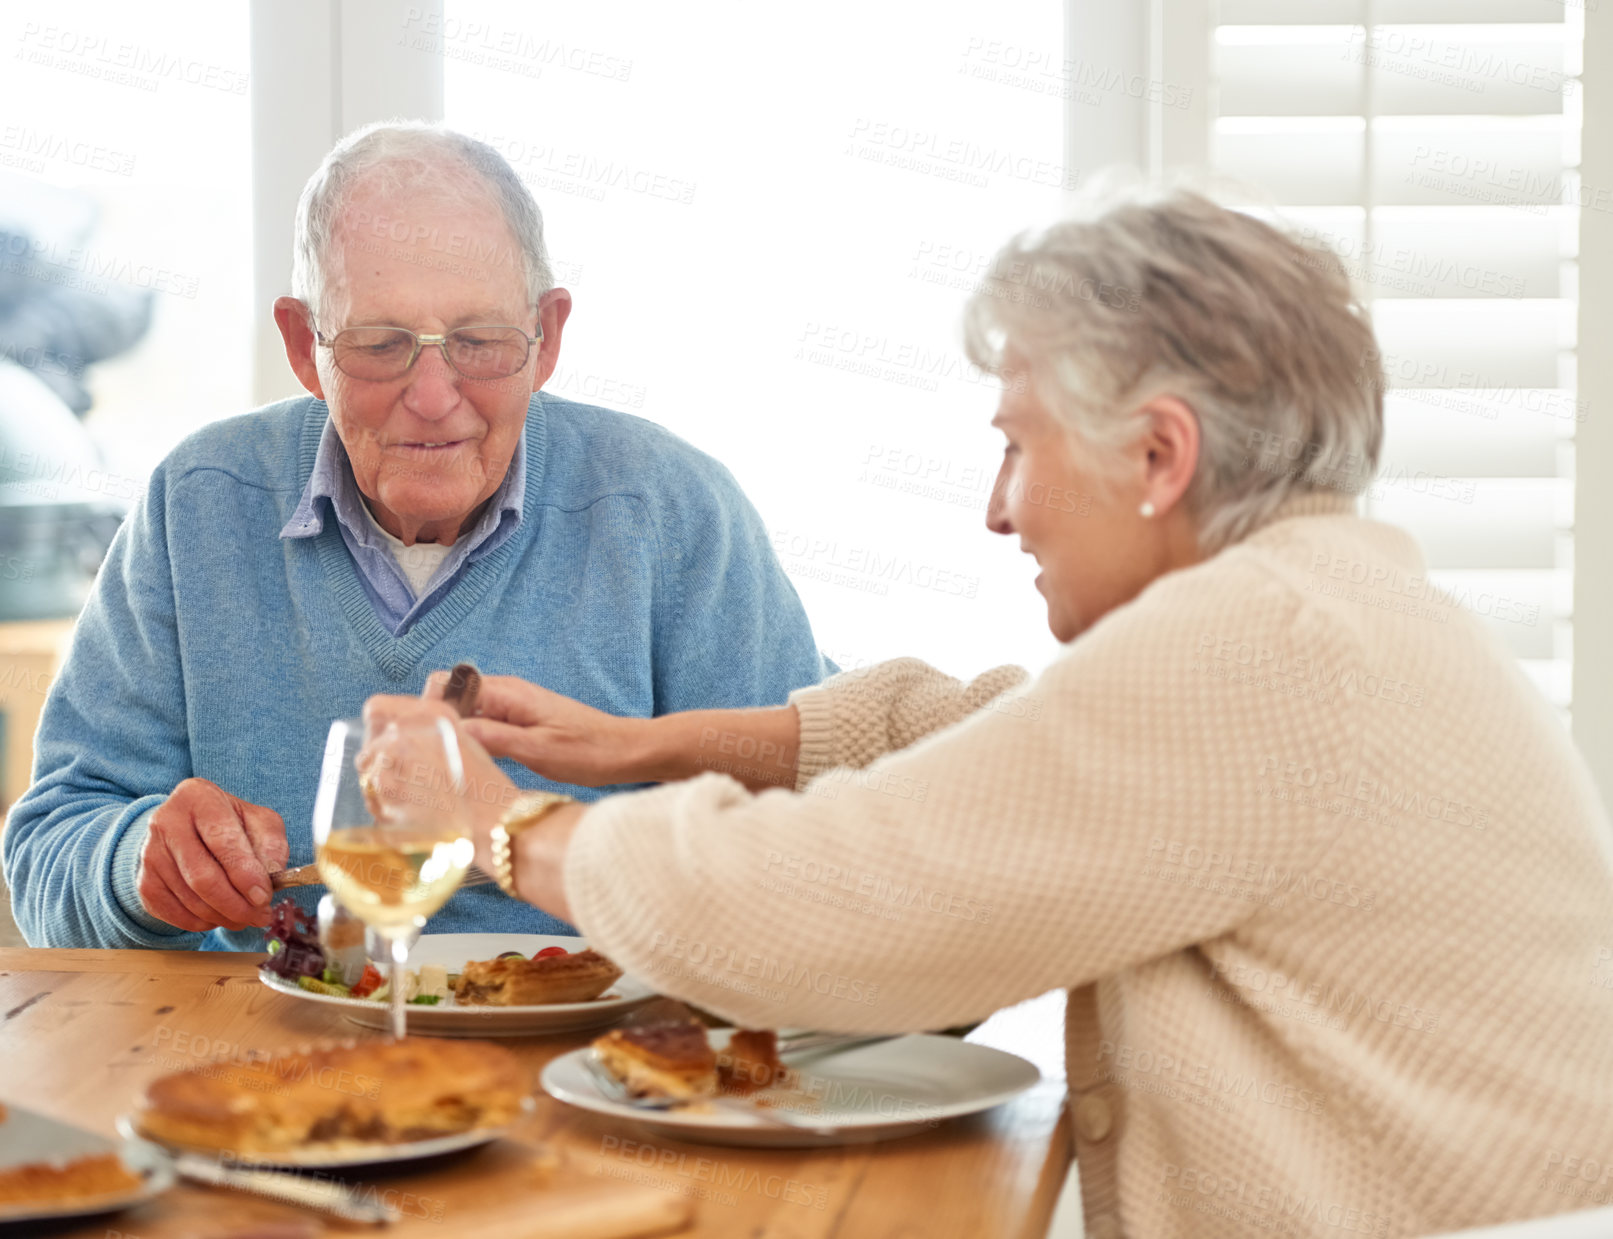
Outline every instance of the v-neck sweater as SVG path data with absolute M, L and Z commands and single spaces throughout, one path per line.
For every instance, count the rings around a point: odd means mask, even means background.
M 467 566 L 447 594 L 402 636 L 394 637 L 376 615 L 335 521 L 311 538 L 280 538 L 308 482 L 329 410 L 306 396 L 213 424 L 188 438 L 156 468 L 142 500 L 114 540 L 40 718 L 32 785 L 12 808 L 0 846 L 19 924 L 32 946 L 263 948 L 261 931 L 184 933 L 145 912 L 135 883 L 150 816 L 182 780 L 197 776 L 282 815 L 292 866 L 312 861 L 311 814 L 325 736 L 333 719 L 356 716 L 373 693 L 420 693 L 429 672 L 469 659 L 487 674 L 514 674 L 614 714 L 642 717 L 695 708 L 775 705 L 825 672 L 801 603 L 778 561 L 761 518 L 722 465 L 652 422 L 539 393 L 527 407 L 524 518 L 512 536 Z M 431 921 L 430 931 L 571 932 L 568 926 L 487 886 L 459 891 Z M 522 787 L 557 787 L 512 762 L 503 766 Z M 316 887 L 290 893 L 309 908 L 321 893 Z M 561 786 L 584 801 L 612 791 Z

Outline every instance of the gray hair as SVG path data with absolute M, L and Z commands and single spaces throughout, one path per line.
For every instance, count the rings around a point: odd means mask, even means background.
M 1328 489 L 1353 493 L 1363 490 L 1376 470 L 1382 440 L 1384 376 L 1368 313 L 1353 294 L 1345 266 L 1331 250 L 1304 243 L 1271 225 L 1189 190 L 1175 189 L 1102 201 L 1085 215 L 1015 237 L 999 253 L 965 309 L 965 347 L 975 364 L 1000 375 L 1005 364 L 1025 367 L 1034 391 L 1077 441 L 1092 449 L 1100 474 L 1112 475 L 1123 450 L 1143 429 L 1131 413 L 1154 397 L 1174 394 L 1193 409 L 1200 425 L 1201 455 L 1185 500 L 1198 521 L 1200 546 L 1211 553 L 1241 538 L 1293 494 Z
M 323 312 L 324 264 L 333 236 L 356 186 L 379 186 L 385 194 L 423 190 L 471 201 L 480 193 L 498 207 L 518 244 L 530 303 L 535 306 L 541 295 L 555 285 L 544 242 L 542 216 L 534 197 L 507 161 L 492 146 L 439 124 L 400 120 L 370 124 L 346 136 L 328 154 L 306 184 L 298 202 L 294 229 L 292 291 L 317 316 Z

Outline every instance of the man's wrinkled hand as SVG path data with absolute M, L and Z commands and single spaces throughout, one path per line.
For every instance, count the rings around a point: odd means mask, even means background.
M 289 850 L 283 820 L 273 810 L 244 801 L 205 779 L 195 778 L 184 780 L 150 818 L 148 835 L 140 860 L 136 886 L 143 906 L 150 915 L 184 930 L 201 932 L 220 927 L 233 930 L 268 925 L 272 893 L 269 873 L 285 868 Z

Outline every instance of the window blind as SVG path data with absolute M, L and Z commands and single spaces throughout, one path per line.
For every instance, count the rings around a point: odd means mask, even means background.
M 1382 469 L 1364 500 L 1366 513 L 1410 529 L 1427 554 L 1432 579 L 1490 626 L 1565 717 L 1571 704 L 1573 434 L 1587 413 L 1575 393 L 1576 244 L 1580 209 L 1613 209 L 1613 192 L 1579 183 L 1581 9 L 1560 0 L 1221 0 L 1212 26 L 1210 158 L 1216 173 L 1264 191 L 1274 213 L 1329 244 L 1342 255 L 1371 310 L 1390 381 Z

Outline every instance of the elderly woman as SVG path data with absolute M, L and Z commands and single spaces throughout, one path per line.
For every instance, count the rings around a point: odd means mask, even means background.
M 1567 1160 L 1613 1156 L 1613 939 L 1608 824 L 1584 765 L 1552 711 L 1474 619 L 1432 589 L 1413 539 L 1353 511 L 1381 447 L 1383 380 L 1369 323 L 1336 259 L 1196 195 L 1129 201 L 1009 244 L 967 310 L 970 353 L 1006 380 L 995 419 L 1007 446 L 986 523 L 1036 557 L 1051 630 L 1069 646 L 1033 683 L 1010 667 L 962 684 L 910 658 L 838 676 L 774 709 L 616 720 L 519 681 L 491 680 L 480 718 L 462 723 L 480 781 L 509 784 L 480 751 L 514 758 L 556 782 L 665 781 L 668 785 L 583 807 L 540 792 L 481 812 L 479 857 L 515 890 L 661 989 L 749 1026 L 913 1031 L 969 1021 L 1058 986 L 1069 989 L 1066 1059 L 1089 1235 L 1416 1234 L 1557 1211 L 1576 1203 Z M 388 697 L 371 701 L 372 724 L 444 706 Z

